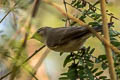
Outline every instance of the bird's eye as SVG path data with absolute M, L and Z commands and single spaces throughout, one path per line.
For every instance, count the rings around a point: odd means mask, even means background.
M 37 30 L 37 34 L 38 33 L 42 30 L 38 29 L 40 30 Z
M 44 31 L 40 29 L 36 32 L 40 35 L 43 36 L 44 32 Z

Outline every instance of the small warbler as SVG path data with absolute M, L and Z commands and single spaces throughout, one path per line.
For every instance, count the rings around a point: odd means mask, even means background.
M 55 28 L 47 27 L 43 27 L 39 29 L 38 29 L 36 33 L 34 34 L 32 38 L 36 39 L 43 43 L 49 48 L 55 51 L 60 52 L 68 52 L 79 51 L 77 50 L 81 49 L 82 46 L 87 39 L 91 36 L 92 36 L 91 30 L 90 32 L 86 27 L 63 27 Z M 101 32 L 102 30 L 102 26 L 96 26 L 92 28 L 95 29 L 96 32 Z

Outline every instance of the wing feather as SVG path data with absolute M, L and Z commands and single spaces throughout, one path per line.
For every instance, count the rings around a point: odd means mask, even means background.
M 90 32 L 87 28 L 83 27 L 63 27 L 61 28 L 53 28 L 50 33 L 51 33 L 53 34 L 49 34 L 49 36 L 47 40 L 47 45 L 51 47 L 53 47 L 65 44 L 69 43 L 70 41 L 76 39 L 77 38 L 81 38 L 79 37 L 86 36 L 84 35 Z

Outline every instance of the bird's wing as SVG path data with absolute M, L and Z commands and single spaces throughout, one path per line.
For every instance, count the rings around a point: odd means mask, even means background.
M 68 39 L 66 40 L 71 39 L 69 40 L 73 39 L 71 40 L 78 38 L 79 38 L 86 35 L 86 34 L 90 32 L 87 28 L 83 27 L 70 27 L 72 28 L 68 28 L 66 31 L 65 29 L 62 37 L 61 40 L 65 40 Z
M 90 34 L 92 32 L 90 31 L 89 30 L 89 29 L 85 27 L 71 27 L 67 28 L 65 31 L 64 29 L 63 35 L 61 39 L 61 41 L 65 42 L 63 41 L 69 41 L 69 38 L 71 40 L 72 38 L 72 40 L 83 37 L 84 36 L 86 36 Z M 102 26 L 101 25 L 99 26 L 94 26 L 93 29 L 98 32 L 101 32 L 102 30 Z
M 62 45 L 71 41 L 72 40 L 85 36 L 86 34 L 90 32 L 87 28 L 83 27 L 63 27 L 61 28 L 55 28 L 50 32 L 53 34 L 49 34 L 50 38 L 49 36 L 47 40 L 47 45 L 53 47 L 58 45 Z

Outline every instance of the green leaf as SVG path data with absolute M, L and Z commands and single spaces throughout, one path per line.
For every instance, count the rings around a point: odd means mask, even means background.
M 120 46 L 120 42 L 116 41 L 112 41 L 111 43 L 115 46 L 117 47 Z
M 89 15 L 95 13 L 93 11 L 89 10 L 90 11 L 85 10 L 84 13 L 85 14 Z
M 88 68 L 86 68 L 86 71 L 88 75 L 88 77 L 90 80 L 94 80 L 94 77 L 90 69 Z
M 95 73 L 98 69 L 99 68 L 94 68 L 96 69 L 92 70 L 92 73 Z
M 103 70 L 107 69 L 108 67 L 109 66 L 105 63 L 102 63 L 102 66 Z
M 110 40 L 113 41 L 117 41 L 117 39 L 113 37 L 110 37 Z
M 98 23 L 102 22 L 102 19 L 98 19 L 97 21 Z
M 64 52 L 60 52 L 60 56 L 62 56 Z
M 94 26 L 99 26 L 101 25 L 97 22 L 90 22 L 87 24 Z
M 106 76 L 100 76 L 99 79 L 106 79 L 108 77 Z
M 71 5 L 72 5 L 78 0 L 72 0 Z
M 106 55 L 102 55 L 98 56 L 98 58 L 101 62 L 107 59 Z
M 91 67 L 95 64 L 92 63 L 87 61 L 87 65 Z
M 95 48 L 94 48 L 88 53 L 91 54 L 94 52 Z
M 63 73 L 60 75 L 67 75 L 67 73 Z
M 64 68 L 67 64 L 68 63 L 72 61 L 71 55 L 68 55 L 65 60 L 63 66 Z
M 101 71 L 97 73 L 94 75 L 97 76 L 101 75 L 104 71 Z
M 80 78 L 84 78 L 85 77 L 84 74 L 85 74 L 84 70 L 80 70 L 78 73 L 78 75 Z
M 69 80 L 76 80 L 77 78 L 77 72 L 75 68 L 71 69 L 69 69 L 68 72 L 67 76 L 69 76 L 67 77 L 71 79 Z
M 95 60 L 95 63 L 100 63 L 101 62 L 97 57 Z
M 97 14 L 95 13 L 91 15 L 92 19 L 93 17 L 95 21 L 96 20 L 100 18 L 101 16 L 101 14 Z
M 84 19 L 87 17 L 84 15 L 79 18 L 79 19 L 83 21 L 84 22 L 86 21 Z
M 92 5 L 95 6 L 101 2 L 99 0 Z
M 86 51 L 87 54 L 90 50 L 90 46 L 89 46 Z
M 68 80 L 68 77 L 60 77 L 59 80 Z

